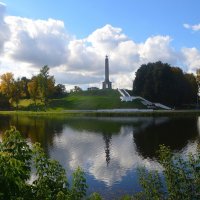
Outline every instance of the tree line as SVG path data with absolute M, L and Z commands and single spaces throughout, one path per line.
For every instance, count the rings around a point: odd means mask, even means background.
M 144 64 L 137 70 L 135 79 L 133 83 L 133 91 L 134 95 L 138 95 L 143 97 L 153 102 L 157 102 L 162 103 L 169 106 L 176 107 L 180 107 L 186 105 L 196 104 L 198 99 L 198 86 L 196 78 L 193 74 L 188 73 L 184 73 L 179 67 L 173 67 L 166 63 L 163 63 L 159 61 L 158 62 L 152 63 Z
M 64 95 L 65 95 L 65 86 L 61 84 L 55 84 L 55 81 L 54 76 L 50 76 L 49 73 L 49 68 L 46 64 L 45 66 L 41 68 L 39 73 L 37 75 L 33 76 L 29 79 L 25 77 L 14 79 L 14 77 L 13 73 L 9 72 L 4 74 L 0 76 L 0 109 L 6 109 L 10 108 L 11 104 L 15 103 L 18 110 L 18 107 L 20 99 L 27 99 L 31 98 L 36 106 L 37 99 L 38 100 L 39 100 L 46 106 L 48 102 L 49 98 L 53 98 L 60 97 Z
M 173 107 L 180 107 L 192 105 L 198 103 L 198 89 L 200 84 L 200 80 L 192 74 L 188 73 L 184 73 L 179 67 L 175 67 L 168 65 L 170 64 L 159 62 L 144 64 L 137 70 L 135 79 L 133 83 L 133 94 L 140 96 L 148 100 L 153 102 L 157 102 Z M 21 99 L 32 99 L 35 107 L 38 101 L 38 100 L 46 107 L 48 102 L 50 98 L 54 98 L 61 97 L 66 94 L 65 90 L 65 86 L 61 84 L 55 84 L 54 76 L 49 76 L 49 67 L 45 65 L 38 74 L 33 76 L 29 79 L 25 77 L 14 79 L 14 75 L 9 72 L 4 74 L 0 76 L 0 109 L 9 109 L 15 103 L 17 110 Z M 81 91 L 81 87 L 75 86 L 71 92 L 76 92 Z

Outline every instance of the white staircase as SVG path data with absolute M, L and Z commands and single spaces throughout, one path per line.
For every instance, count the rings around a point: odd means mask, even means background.
M 121 101 L 130 102 L 128 101 L 133 101 L 134 99 L 134 97 L 130 96 L 128 92 L 124 89 L 118 89 L 118 90 L 121 95 L 120 97 Z
M 155 108 L 155 107 L 164 109 L 169 110 L 171 110 L 171 108 L 162 104 L 158 103 L 153 103 L 139 96 L 130 96 L 130 94 L 124 89 L 118 89 L 118 90 L 121 95 L 120 97 L 121 101 L 129 102 L 131 101 L 135 101 L 133 100 L 138 99 L 142 100 L 141 103 L 149 108 Z

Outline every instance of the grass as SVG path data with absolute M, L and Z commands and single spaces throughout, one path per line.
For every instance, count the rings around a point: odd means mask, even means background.
M 47 110 L 50 111 L 75 110 L 89 110 L 106 109 L 127 108 L 145 108 L 147 107 L 143 105 L 140 100 L 137 100 L 133 102 L 121 102 L 119 92 L 116 90 L 98 90 L 94 91 L 83 91 L 75 93 L 71 93 L 66 97 L 61 98 L 57 99 L 51 99 L 48 106 Z M 32 100 L 21 100 L 19 106 L 21 110 L 34 110 L 35 108 L 34 104 Z M 44 109 L 41 103 L 37 101 L 37 110 L 41 111 Z
M 58 114 L 62 114 L 70 116 L 107 116 L 111 117 L 120 116 L 185 116 L 200 116 L 200 110 L 169 110 L 171 111 L 158 110 L 143 112 L 137 111 L 139 112 L 114 112 L 116 113 L 110 112 L 98 112 L 95 110 L 104 109 L 117 109 L 121 108 L 124 109 L 129 108 L 146 109 L 146 106 L 142 105 L 141 100 L 136 100 L 132 102 L 121 102 L 119 92 L 116 90 L 97 90 L 95 91 L 83 91 L 75 93 L 71 93 L 67 96 L 62 98 L 55 99 L 51 99 L 47 108 L 45 110 L 43 104 L 38 99 L 37 103 L 37 107 L 35 107 L 34 102 L 29 99 L 24 99 L 20 101 L 19 107 L 19 111 L 0 111 L 0 114 L 8 114 L 31 115 L 40 115 L 57 116 Z M 75 109 L 78 112 L 74 112 Z M 92 110 L 89 112 L 86 110 Z

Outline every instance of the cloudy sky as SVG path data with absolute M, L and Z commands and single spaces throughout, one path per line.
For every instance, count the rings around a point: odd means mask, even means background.
M 115 88 L 131 88 L 135 72 L 144 63 L 159 61 L 166 62 L 174 66 L 179 66 L 186 72 L 195 72 L 200 65 L 200 0 L 194 0 L 129 0 L 118 1 L 110 0 L 109 1 L 103 0 L 99 1 L 89 0 L 60 0 L 56 1 L 38 0 L 0 0 L 0 74 L 7 72 L 13 72 L 16 78 L 23 76 L 31 77 L 32 75 L 37 74 L 42 66 L 47 65 L 51 68 L 50 72 L 55 76 L 57 83 L 67 84 L 67 89 L 79 84 L 83 89 L 92 86 L 96 86 L 101 87 L 101 83 L 104 79 L 104 64 L 105 54 L 109 55 L 110 67 L 110 78 Z

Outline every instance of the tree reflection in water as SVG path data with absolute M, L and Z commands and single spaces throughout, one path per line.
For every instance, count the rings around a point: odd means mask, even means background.
M 123 188 L 123 191 L 129 193 L 133 192 L 133 188 L 138 188 L 137 183 L 136 168 L 141 165 L 145 165 L 149 169 L 159 169 L 159 165 L 156 160 L 156 152 L 160 144 L 164 144 L 171 147 L 175 151 L 180 151 L 186 147 L 189 149 L 190 144 L 195 142 L 199 135 L 197 125 L 200 120 L 196 118 L 172 118 L 160 117 L 156 118 L 152 117 L 113 118 L 69 118 L 65 116 L 50 117 L 40 116 L 0 116 L 0 130 L 5 130 L 11 125 L 16 126 L 19 131 L 23 133 L 32 142 L 40 142 L 48 155 L 56 159 L 67 169 L 69 174 L 79 165 L 85 170 L 87 178 L 91 186 L 91 190 L 107 193 L 110 189 L 118 197 L 119 188 Z

